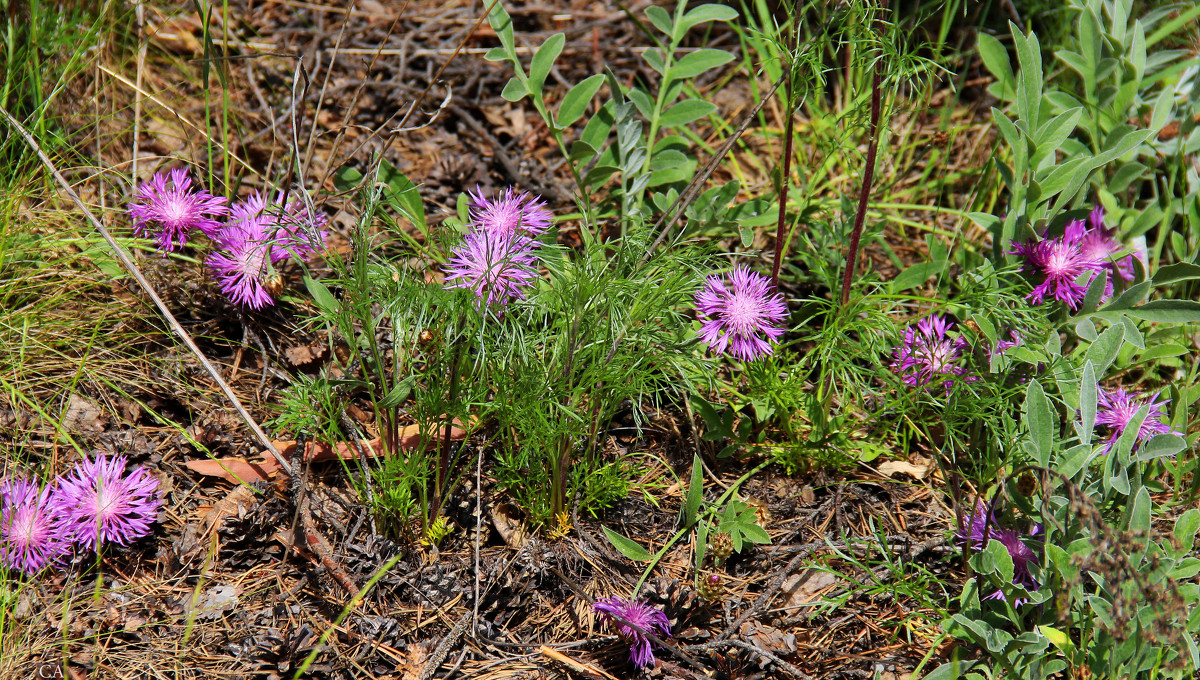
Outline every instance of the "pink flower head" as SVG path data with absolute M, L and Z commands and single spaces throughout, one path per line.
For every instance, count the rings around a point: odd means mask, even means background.
M 1003 544 L 1013 562 L 1013 574 L 1012 583 L 1031 591 L 1036 590 L 1041 586 L 1033 576 L 1029 567 L 1030 563 L 1037 563 L 1039 558 L 1037 554 L 1026 542 L 1020 532 L 1012 529 L 996 529 L 991 532 L 990 538 L 997 540 Z M 1003 592 L 999 590 L 983 599 L 1008 599 Z M 1027 602 L 1027 598 L 1017 597 L 1012 600 L 1013 607 L 1019 606 Z M 1040 527 L 1035 527 L 1034 531 L 1030 533 L 1030 538 L 1037 538 Z
M 48 565 L 58 562 L 70 549 L 70 544 L 63 536 L 61 514 L 55 495 L 49 486 L 39 489 L 36 483 L 25 479 L 7 479 L 0 483 L 0 564 L 28 575 L 32 575 Z
M 898 374 L 906 384 L 919 388 L 941 380 L 947 391 L 953 386 L 953 377 L 968 374 L 967 368 L 961 365 L 968 342 L 960 336 L 949 337 L 948 332 L 955 326 L 940 315 L 931 315 L 918 321 L 915 328 L 911 325 L 906 328 L 902 345 L 893 349 L 892 370 Z
M 1069 242 L 1064 239 L 1047 239 L 1013 244 L 1014 250 L 1008 253 L 1025 257 L 1024 271 L 1042 276 L 1042 281 L 1025 297 L 1037 305 L 1043 304 L 1048 296 L 1065 303 L 1073 310 L 1077 309 L 1086 292 L 1086 287 L 1078 283 L 1078 279 L 1086 272 L 1096 272 L 1105 268 L 1102 261 L 1084 256 L 1079 240 Z
M 222 292 L 234 303 L 257 309 L 274 304 L 271 288 L 281 282 L 276 265 L 289 258 L 305 261 L 324 246 L 328 233 L 320 229 L 326 222 L 325 215 L 314 215 L 299 201 L 291 201 L 282 206 L 283 195 L 279 194 L 274 202 L 268 202 L 260 192 L 255 192 L 233 206 L 229 222 L 215 238 L 217 247 L 205 262 L 217 277 Z
M 472 290 L 480 302 L 489 306 L 494 304 L 507 305 L 511 300 L 525 298 L 524 288 L 534 285 L 538 277 L 535 243 L 532 239 L 513 233 L 477 229 L 468 233 L 463 243 L 452 251 L 452 256 L 446 270 L 445 288 L 467 288 Z
M 1115 231 L 1104 226 L 1104 211 L 1102 206 L 1096 206 L 1089 215 L 1086 229 L 1082 220 L 1072 220 L 1064 231 L 1063 242 L 1079 246 L 1081 258 L 1099 263 L 1099 270 L 1107 270 L 1108 276 L 1105 293 L 1105 299 L 1111 297 L 1113 289 L 1112 283 L 1115 278 L 1120 278 L 1127 283 L 1134 279 L 1133 264 L 1133 257 L 1122 244 L 1113 237 Z M 1088 279 L 1088 286 L 1095 275 L 1094 274 Z
M 125 475 L 126 459 L 123 455 L 109 459 L 101 455 L 94 460 L 85 459 L 76 465 L 72 472 L 60 481 L 57 504 L 62 514 L 67 535 L 84 547 L 97 548 L 106 543 L 128 544 L 134 540 L 150 533 L 150 527 L 155 522 L 160 505 L 157 495 L 158 481 L 142 466 Z
M 524 192 L 518 192 L 510 187 L 494 200 L 485 196 L 478 186 L 475 191 L 470 193 L 471 204 L 470 211 L 471 220 L 476 230 L 508 235 L 518 234 L 528 237 L 536 237 L 548 229 L 554 217 L 541 199 Z
M 1018 330 L 1012 330 L 1008 333 L 1011 340 L 1001 340 L 997 341 L 994 347 L 987 352 L 990 359 L 1005 354 L 1008 350 L 1023 344 L 1024 340 L 1023 336 Z
M 217 197 L 202 189 L 192 190 L 190 177 L 185 169 L 173 169 L 168 173 L 158 172 L 147 182 L 141 184 L 136 191 L 135 202 L 129 204 L 128 210 L 133 221 L 133 231 L 138 237 L 155 239 L 160 249 L 166 252 L 174 251 L 187 243 L 189 232 L 195 229 L 212 238 L 220 228 L 220 222 L 213 218 L 222 217 L 228 213 L 227 202 L 224 197 Z
M 993 509 L 988 502 L 979 499 L 970 515 L 960 520 L 961 526 L 955 534 L 955 539 L 962 545 L 970 544 L 974 551 L 984 550 L 991 539 L 999 540 L 1005 547 L 1013 561 L 1014 567 L 1012 583 L 1023 587 L 1027 590 L 1035 590 L 1040 586 L 1029 569 L 1029 564 L 1038 560 L 1038 554 L 1029 547 L 1019 531 L 1000 527 Z M 1041 526 L 1035 525 L 1028 537 L 1041 540 Z M 983 599 L 1004 599 L 1005 595 L 1001 590 Z M 1026 598 L 1014 598 L 1013 605 L 1018 606 L 1026 602 Z
M 672 637 L 670 621 L 662 611 L 645 603 L 616 596 L 597 600 L 593 607 L 600 617 L 615 626 L 620 636 L 630 647 L 629 659 L 637 668 L 653 665 L 654 659 L 651 642 L 646 633 L 663 638 Z M 618 617 L 624 621 L 619 621 L 614 617 Z
M 702 322 L 699 334 L 702 342 L 716 352 L 727 353 L 735 358 L 748 362 L 773 353 L 772 345 L 786 330 L 778 324 L 787 318 L 788 312 L 782 296 L 772 290 L 770 279 L 743 266 L 737 266 L 727 276 L 711 275 L 707 277 L 705 285 L 695 296 L 698 319 Z
M 1098 407 L 1095 425 L 1111 427 L 1112 433 L 1104 447 L 1104 452 L 1108 453 L 1121 437 L 1137 413 L 1148 402 L 1120 387 L 1111 393 L 1101 388 L 1098 392 Z M 1164 407 L 1170 400 L 1158 401 L 1156 393 L 1148 399 L 1149 410 L 1139 429 L 1135 442 L 1135 446 L 1160 434 L 1172 433 L 1176 431 L 1165 421 L 1167 415 Z

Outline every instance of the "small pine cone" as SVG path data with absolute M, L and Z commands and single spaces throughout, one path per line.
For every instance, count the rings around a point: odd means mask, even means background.
M 721 574 L 715 572 L 702 576 L 697 584 L 696 591 L 700 598 L 709 603 L 719 601 L 724 598 L 725 592 L 724 581 Z
M 719 532 L 708 535 L 708 551 L 718 563 L 724 561 L 732 554 L 733 550 L 732 540 L 729 534 L 724 532 Z

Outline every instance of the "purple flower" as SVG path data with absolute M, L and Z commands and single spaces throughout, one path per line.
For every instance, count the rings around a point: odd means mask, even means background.
M 484 196 L 481 188 L 477 187 L 475 191 L 470 193 L 471 204 L 470 211 L 471 220 L 476 230 L 509 236 L 517 234 L 528 237 L 536 237 L 548 229 L 554 217 L 541 199 L 524 192 L 517 192 L 513 187 L 506 190 L 494 200 Z
M 324 214 L 315 214 L 300 200 L 290 200 L 284 205 L 285 194 L 281 191 L 277 193 L 275 199 L 269 202 L 262 193 L 255 191 L 232 207 L 230 211 L 230 224 L 245 224 L 249 229 L 263 233 L 270 242 L 272 263 L 278 263 L 290 257 L 306 262 L 314 253 L 322 249 L 328 237 L 328 232 L 321 230 L 328 220 Z
M 1009 335 L 1012 341 L 1006 340 L 999 340 L 994 347 L 988 353 L 989 358 L 994 358 L 1003 354 L 1008 350 L 1023 344 L 1024 339 L 1021 333 L 1015 330 L 1010 330 Z
M 592 607 L 599 614 L 601 619 L 611 622 L 617 629 L 621 637 L 630 647 L 630 661 L 637 667 L 651 666 L 654 662 L 651 642 L 645 633 L 650 633 L 660 638 L 672 637 L 670 621 L 663 612 L 643 602 L 630 600 L 617 596 L 598 600 Z M 623 622 L 612 617 L 619 617 Z
M 980 499 L 970 515 L 960 520 L 960 527 L 955 534 L 955 540 L 964 545 L 970 544 L 973 550 L 978 551 L 985 549 L 990 540 L 998 540 L 1005 546 L 1013 562 L 1014 568 L 1012 583 L 1031 591 L 1040 587 L 1029 568 L 1029 562 L 1038 562 L 1038 556 L 1026 543 L 1018 531 L 1011 529 L 1004 529 L 999 526 L 994 511 L 990 504 Z M 1040 524 L 1034 526 L 1028 538 L 1041 540 L 1042 528 Z M 1006 597 L 1001 590 L 983 599 L 1002 599 Z M 1013 606 L 1019 606 L 1028 600 L 1018 597 L 1012 601 Z
M 787 318 L 787 309 L 780 294 L 773 291 L 768 278 L 739 265 L 726 276 L 714 275 L 707 276 L 705 285 L 695 297 L 698 318 L 702 323 L 699 333 L 702 342 L 714 350 L 748 362 L 773 353 L 772 346 L 785 331 L 778 324 Z
M 215 237 L 217 247 L 205 262 L 216 275 L 222 292 L 234 303 L 257 309 L 273 304 L 272 288 L 283 284 L 275 266 L 290 257 L 303 261 L 322 248 L 328 233 L 320 229 L 326 221 L 325 215 L 313 215 L 299 200 L 282 205 L 283 195 L 279 194 L 274 202 L 268 202 L 261 193 L 255 192 L 231 208 L 229 223 Z
M 150 181 L 141 184 L 135 193 L 136 202 L 129 204 L 128 210 L 133 221 L 134 235 L 145 238 L 154 238 L 162 250 L 168 252 L 181 248 L 187 241 L 190 230 L 197 229 L 212 238 L 220 228 L 220 222 L 213 217 L 222 217 L 228 213 L 227 202 L 224 197 L 216 197 L 202 189 L 192 190 L 190 177 L 185 169 L 173 169 L 169 174 L 161 172 L 155 174 Z
M 1027 544 L 1019 532 L 1011 529 L 995 529 L 990 532 L 990 538 L 997 540 L 1006 548 L 1013 562 L 1013 576 L 1012 583 L 1030 591 L 1035 591 L 1041 586 L 1033 576 L 1029 568 L 1031 562 L 1035 563 L 1039 560 L 1037 555 Z M 983 599 L 1008 599 L 1001 589 Z M 1019 606 L 1027 602 L 1027 598 L 1017 597 L 1012 600 L 1013 607 Z M 1031 532 L 1030 538 L 1035 538 L 1041 528 L 1036 526 L 1034 532 Z
M 532 239 L 512 233 L 479 229 L 470 232 L 459 247 L 455 248 L 446 269 L 445 288 L 470 288 L 481 303 L 505 305 L 514 299 L 523 299 L 525 295 L 523 289 L 535 284 L 538 277 L 537 268 L 537 259 L 534 253 L 535 243 Z
M 1043 304 L 1048 296 L 1065 303 L 1073 310 L 1077 309 L 1087 290 L 1076 281 L 1085 273 L 1101 271 L 1104 267 L 1103 261 L 1084 256 L 1079 240 L 1068 242 L 1064 239 L 1047 239 L 1013 244 L 1014 249 L 1008 253 L 1024 257 L 1024 271 L 1042 276 L 1042 281 L 1025 297 L 1036 305 Z
M 983 549 L 989 536 L 997 526 L 994 512 L 990 512 L 990 505 L 981 499 L 977 501 L 973 512 L 960 520 L 960 527 L 955 534 L 955 539 L 962 544 L 970 543 L 973 549 L 977 551 Z
M 1098 392 L 1098 406 L 1095 424 L 1109 427 L 1113 430 L 1110 439 L 1105 443 L 1104 452 L 1108 453 L 1121 437 L 1136 414 L 1147 402 L 1119 387 L 1112 394 L 1102 388 Z M 1165 420 L 1167 416 L 1164 407 L 1170 400 L 1157 401 L 1158 393 L 1148 398 L 1149 410 L 1138 431 L 1134 446 L 1150 439 L 1159 434 L 1176 432 Z
M 1072 220 L 1064 231 L 1063 242 L 1078 246 L 1082 258 L 1098 263 L 1098 270 L 1107 270 L 1108 276 L 1105 292 L 1105 299 L 1111 297 L 1113 289 L 1112 283 L 1117 277 L 1128 283 L 1134 279 L 1133 258 L 1122 244 L 1113 238 L 1114 230 L 1108 229 L 1103 225 L 1104 211 L 1101 206 L 1096 206 L 1089 215 L 1086 229 L 1082 220 Z M 1088 280 L 1088 286 L 1097 274 L 1093 273 Z
M 32 575 L 48 565 L 58 562 L 70 549 L 70 543 L 64 539 L 60 509 L 50 486 L 39 489 L 36 483 L 25 479 L 8 479 L 0 483 L 0 564 L 28 575 Z
M 902 345 L 893 349 L 892 370 L 898 374 L 906 384 L 918 387 L 941 381 L 947 391 L 954 385 L 953 377 L 968 374 L 967 368 L 961 365 L 968 342 L 960 336 L 951 337 L 946 334 L 954 328 L 954 324 L 945 320 L 941 315 L 931 315 L 918 321 L 915 328 L 911 325 L 906 328 Z
M 157 497 L 158 481 L 141 465 L 125 476 L 126 459 L 123 455 L 109 459 L 100 454 L 94 461 L 86 458 L 77 465 L 68 476 L 61 479 L 57 496 L 57 504 L 63 517 L 65 534 L 84 547 L 97 548 L 103 544 L 113 542 L 123 545 L 150 533 L 150 526 L 156 519 L 160 503 Z

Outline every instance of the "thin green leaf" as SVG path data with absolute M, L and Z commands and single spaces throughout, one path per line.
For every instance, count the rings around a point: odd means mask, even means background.
M 546 84 L 546 76 L 550 75 L 550 69 L 554 67 L 554 61 L 562 52 L 563 46 L 568 39 L 561 33 L 556 33 L 547 39 L 533 55 L 533 60 L 529 62 L 529 93 L 542 97 L 542 86 Z
M 685 55 L 668 69 L 668 77 L 673 80 L 678 80 L 692 78 L 701 74 L 710 69 L 721 66 L 733 60 L 735 56 L 727 51 L 709 48 L 703 48 Z
M 612 545 L 625 556 L 633 561 L 642 562 L 646 562 L 653 559 L 653 555 L 636 542 L 618 534 L 610 529 L 606 526 L 601 526 L 602 530 Z

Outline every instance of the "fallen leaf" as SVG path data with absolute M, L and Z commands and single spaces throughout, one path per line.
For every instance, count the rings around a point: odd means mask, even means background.
M 924 479 L 928 475 L 931 465 L 927 463 L 925 464 L 915 464 L 904 461 L 889 460 L 880 464 L 878 468 L 879 473 L 888 477 L 893 477 L 901 473 L 906 474 L 918 480 Z
M 498 503 L 491 506 L 491 516 L 492 522 L 501 537 L 507 545 L 513 548 L 520 548 L 528 541 L 528 530 L 520 516 L 520 511 L 510 503 Z
M 292 346 L 285 349 L 283 353 L 285 358 L 292 366 L 299 367 L 312 363 L 323 358 L 327 352 L 327 348 L 325 344 L 313 344 L 309 345 Z
M 76 393 L 72 393 L 64 410 L 61 421 L 65 429 L 72 433 L 103 432 L 107 423 L 100 406 L 93 401 Z
M 223 524 L 228 517 L 235 516 L 242 517 L 246 511 L 253 506 L 256 501 L 256 495 L 254 489 L 246 485 L 238 485 L 200 516 L 201 521 L 204 525 L 206 532 L 210 532 Z
M 424 669 L 428 655 L 428 650 L 425 645 L 418 643 L 409 646 L 407 655 L 403 663 L 397 667 L 401 680 L 418 680 L 424 676 Z
M 184 462 L 187 468 L 201 475 L 218 477 L 234 483 L 252 483 L 258 481 L 267 481 L 273 475 L 281 470 L 281 465 L 268 451 L 262 451 L 263 460 L 252 462 L 243 457 L 199 460 Z M 355 459 L 358 455 L 356 448 L 348 442 L 340 442 L 333 446 L 323 443 L 308 442 L 304 456 L 305 462 L 318 462 L 342 459 Z M 400 448 L 404 450 L 416 448 L 421 442 L 420 428 L 416 425 L 403 427 L 400 433 Z M 365 456 L 376 457 L 383 454 L 383 445 L 380 439 L 361 442 Z M 289 460 L 298 443 L 289 439 L 271 442 L 283 456 Z M 451 429 L 451 440 L 460 441 L 466 437 L 467 432 L 457 419 Z
M 783 601 L 783 608 L 786 609 L 807 604 L 819 599 L 820 594 L 838 581 L 837 577 L 828 572 L 810 569 L 800 573 L 794 574 L 787 579 L 782 587 Z

